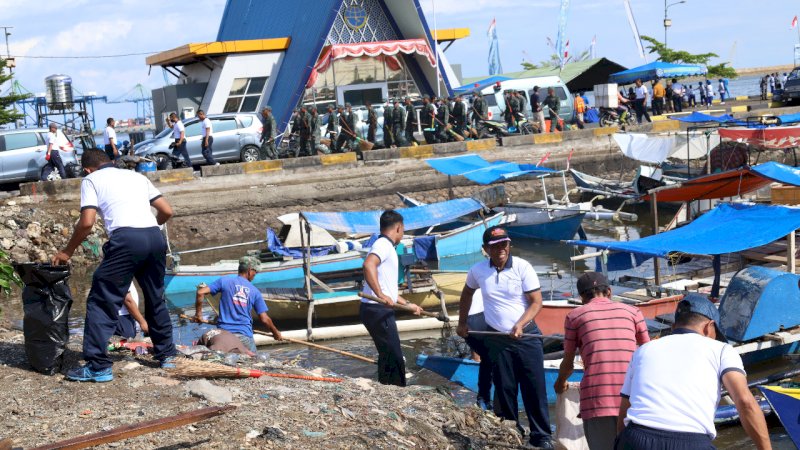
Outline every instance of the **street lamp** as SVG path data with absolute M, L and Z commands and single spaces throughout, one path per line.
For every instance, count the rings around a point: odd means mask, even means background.
M 667 3 L 668 0 L 665 0 L 664 19 L 663 23 L 664 27 L 664 46 L 667 47 L 667 33 L 668 29 L 671 25 L 671 19 L 668 18 L 668 9 L 673 6 L 680 4 L 686 3 L 686 0 L 683 0 L 668 4 Z

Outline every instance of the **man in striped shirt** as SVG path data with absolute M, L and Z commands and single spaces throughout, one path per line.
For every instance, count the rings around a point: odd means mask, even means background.
M 584 304 L 568 314 L 565 320 L 564 356 L 554 388 L 558 394 L 567 390 L 567 378 L 573 373 L 575 355 L 578 348 L 584 364 L 584 374 L 580 387 L 580 412 L 587 441 L 591 450 L 612 449 L 616 435 L 616 423 L 621 400 L 619 393 L 624 382 L 627 369 L 637 345 L 650 342 L 642 312 L 637 308 L 610 300 L 611 292 L 608 282 L 602 274 L 588 271 L 577 280 L 577 290 Z

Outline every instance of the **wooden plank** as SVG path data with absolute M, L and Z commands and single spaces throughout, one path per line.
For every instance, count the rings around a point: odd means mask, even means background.
M 236 408 L 232 405 L 218 407 L 208 407 L 168 417 L 120 427 L 107 431 L 86 435 L 63 441 L 38 447 L 32 450 L 49 450 L 60 449 L 67 450 L 82 449 L 105 444 L 160 431 L 171 429 L 221 415 Z

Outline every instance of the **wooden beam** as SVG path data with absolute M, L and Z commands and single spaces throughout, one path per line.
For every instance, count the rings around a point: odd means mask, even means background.
M 68 450 L 82 449 L 110 443 L 155 432 L 171 429 L 221 415 L 236 408 L 232 405 L 218 407 L 208 407 L 172 416 L 131 425 L 127 425 L 107 431 L 81 436 L 75 438 L 38 447 L 31 450 L 53 450 L 57 449 Z
M 793 231 L 788 235 L 787 242 L 788 240 L 787 257 L 787 272 L 794 274 L 796 271 L 796 260 L 795 256 L 796 252 L 796 248 L 795 231 Z

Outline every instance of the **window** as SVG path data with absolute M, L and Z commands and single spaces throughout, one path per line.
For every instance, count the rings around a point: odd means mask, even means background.
M 563 87 L 556 87 L 554 88 L 556 96 L 562 101 L 567 100 L 568 98 L 565 91 Z
M 214 133 L 229 131 L 234 130 L 238 127 L 237 126 L 235 118 L 227 118 L 223 119 L 212 119 L 212 129 Z
M 184 132 L 186 138 L 197 136 L 200 136 L 201 132 L 201 124 L 198 120 L 189 124 L 186 124 Z
M 494 94 L 490 94 L 492 95 L 487 95 L 483 97 L 486 102 L 487 106 L 491 107 L 495 107 L 497 106 L 497 102 L 496 98 Z
M 233 81 L 229 96 L 223 108 L 223 113 L 238 112 L 255 112 L 260 101 L 262 93 L 269 77 L 256 77 L 254 78 L 238 78 Z
M 247 128 L 251 126 L 253 122 L 253 117 L 248 115 L 244 115 L 246 116 L 241 116 L 239 117 L 243 128 Z
M 25 148 L 35 147 L 41 145 L 36 133 L 12 133 L 4 136 L 5 140 L 5 144 L 4 146 L 6 151 L 15 150 Z

